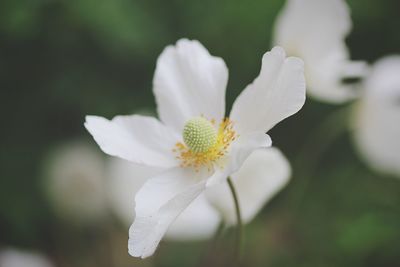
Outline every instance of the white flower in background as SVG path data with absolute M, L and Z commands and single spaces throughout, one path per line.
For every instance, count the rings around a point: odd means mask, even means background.
M 227 177 L 239 170 L 243 163 L 253 151 L 271 146 L 271 141 L 266 132 L 283 119 L 295 113 L 303 106 L 305 99 L 305 85 L 303 63 L 300 59 L 291 57 L 287 59 L 283 48 L 276 47 L 264 55 L 260 74 L 236 99 L 229 117 L 225 118 L 225 93 L 228 76 L 228 71 L 223 60 L 212 56 L 199 42 L 182 39 L 174 46 L 168 46 L 162 53 L 158 60 L 153 83 L 160 121 L 154 118 L 136 115 L 128 116 L 118 116 L 111 120 L 94 116 L 87 116 L 85 126 L 105 153 L 131 161 L 135 163 L 163 169 L 161 173 L 148 180 L 137 193 L 135 199 L 135 219 L 130 229 L 129 251 L 132 256 L 145 258 L 153 254 L 157 246 L 171 224 L 206 189 L 225 181 Z
M 115 158 L 111 158 L 108 167 L 108 176 L 107 186 L 109 195 L 110 205 L 112 209 L 122 222 L 129 226 L 134 219 L 134 211 L 135 195 L 143 185 L 149 178 L 153 177 L 162 171 L 158 169 L 136 164 L 128 161 Z M 195 240 L 201 240 L 209 238 L 214 235 L 220 222 L 220 217 L 217 211 L 213 209 L 203 194 L 194 200 L 170 226 L 165 236 L 166 240 L 182 241 Z
M 372 68 L 371 72 L 364 82 L 364 95 L 356 105 L 353 122 L 354 126 L 354 139 L 362 155 L 373 168 L 384 173 L 400 176 L 400 76 L 400 55 L 395 56 L 388 56 L 376 62 Z
M 53 266 L 49 260 L 45 256 L 38 253 L 25 251 L 14 249 L 8 248 L 0 251 L 0 267 L 51 267 Z
M 49 159 L 46 166 L 46 173 L 45 188 L 50 201 L 56 213 L 61 217 L 66 220 L 77 223 L 88 223 L 97 222 L 104 217 L 107 211 L 105 190 L 104 185 L 105 181 L 104 177 L 104 162 L 102 157 L 95 149 L 88 145 L 81 143 L 68 143 L 61 147 L 49 155 Z
M 276 20 L 274 31 L 274 44 L 282 46 L 289 55 L 297 56 L 303 59 L 305 63 L 305 70 L 307 85 L 307 93 L 312 97 L 321 101 L 333 103 L 340 103 L 355 98 L 358 94 L 355 84 L 345 84 L 341 81 L 346 78 L 355 78 L 362 77 L 366 71 L 366 64 L 363 62 L 350 60 L 349 52 L 344 40 L 351 30 L 352 25 L 349 8 L 344 0 L 287 0 L 286 4 Z

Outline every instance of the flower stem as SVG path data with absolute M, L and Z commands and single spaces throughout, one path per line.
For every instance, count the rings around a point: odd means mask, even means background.
M 242 220 L 241 215 L 241 211 L 240 209 L 238 195 L 232 180 L 229 176 L 227 180 L 227 181 L 233 198 L 235 207 L 237 223 L 237 230 L 235 247 L 235 251 L 234 251 L 236 259 L 237 266 L 241 265 L 240 264 L 241 256 L 241 251 L 243 228 Z

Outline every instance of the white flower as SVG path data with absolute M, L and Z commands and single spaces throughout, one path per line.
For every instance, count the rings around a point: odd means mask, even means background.
M 132 256 L 145 258 L 153 254 L 158 244 L 172 223 L 205 189 L 224 181 L 229 176 L 239 170 L 243 163 L 253 151 L 270 146 L 272 142 L 266 133 L 277 123 L 298 111 L 305 102 L 305 85 L 303 63 L 299 58 L 287 58 L 283 49 L 276 47 L 264 55 L 260 74 L 241 94 L 235 101 L 229 118 L 225 118 L 225 93 L 228 76 L 228 71 L 223 60 L 213 56 L 198 42 L 184 39 L 177 42 L 176 46 L 168 46 L 158 59 L 153 84 L 160 121 L 154 118 L 135 115 L 131 116 L 118 116 L 110 121 L 101 117 L 87 116 L 85 126 L 104 152 L 140 164 L 164 169 L 163 172 L 148 180 L 135 196 L 135 219 L 130 229 L 129 251 Z
M 0 266 L 3 267 L 51 267 L 53 266 L 49 260 L 45 256 L 38 253 L 18 250 L 9 248 L 4 250 L 0 251 Z
M 355 107 L 354 118 L 354 139 L 362 155 L 373 168 L 384 173 L 400 176 L 400 78 L 400 55 L 388 56 L 375 63 L 369 75 L 366 79 L 363 86 L 365 91 L 363 96 Z
M 47 194 L 55 212 L 62 218 L 71 222 L 80 223 L 90 223 L 97 222 L 105 216 L 107 210 L 104 183 L 104 163 L 102 158 L 96 150 L 90 146 L 82 143 L 76 143 L 69 143 L 59 148 L 49 155 L 49 160 L 47 163 L 45 186 Z
M 130 225 L 134 218 L 134 205 L 135 195 L 148 179 L 160 173 L 161 169 L 140 165 L 116 158 L 112 158 L 108 165 L 108 183 L 110 206 L 115 213 L 125 225 Z M 202 194 L 194 200 L 170 226 L 165 236 L 166 240 L 186 241 L 191 240 L 201 240 L 209 238 L 213 236 L 220 222 L 220 217 L 218 213 L 208 202 L 204 194 Z
M 340 103 L 354 98 L 357 94 L 355 85 L 345 84 L 341 81 L 346 78 L 355 78 L 363 76 L 366 70 L 366 64 L 363 62 L 350 60 L 349 53 L 344 40 L 351 30 L 352 26 L 349 9 L 344 0 L 287 0 L 286 4 L 276 20 L 274 32 L 274 43 L 285 48 L 288 54 L 298 56 L 304 60 L 307 85 L 307 93 L 318 100 L 333 103 Z

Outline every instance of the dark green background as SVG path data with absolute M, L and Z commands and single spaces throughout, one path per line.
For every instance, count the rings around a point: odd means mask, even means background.
M 0 151 L 0 245 L 40 249 L 49 254 L 56 262 L 60 260 L 53 254 L 56 246 L 68 246 L 66 254 L 75 257 L 95 258 L 99 255 L 81 241 L 82 231 L 65 225 L 65 231 L 70 233 L 70 243 L 61 245 L 51 229 L 60 227 L 45 198 L 40 186 L 43 160 L 49 151 L 66 141 L 80 139 L 94 143 L 83 127 L 84 115 L 92 114 L 110 117 L 119 114 L 128 114 L 143 108 L 155 109 L 151 86 L 156 59 L 164 47 L 183 37 L 200 40 L 213 55 L 223 57 L 229 68 L 229 79 L 227 101 L 229 108 L 240 91 L 259 74 L 261 55 L 271 48 L 271 33 L 275 17 L 284 1 L 216 1 L 152 0 L 144 1 L 120 0 L 1 0 L 0 5 L 0 110 L 1 114 Z M 325 142 L 323 135 L 320 143 L 312 144 L 317 128 L 331 114 L 341 107 L 322 104 L 308 99 L 304 109 L 272 130 L 271 134 L 275 145 L 281 149 L 293 164 L 294 172 L 292 183 L 270 203 L 247 229 L 245 260 L 248 266 L 400 266 L 400 180 L 373 172 L 358 158 L 349 133 L 343 133 L 315 158 L 315 147 Z M 372 62 L 387 54 L 400 53 L 400 1 L 354 0 L 349 2 L 352 9 L 354 29 L 347 41 L 353 58 Z M 205 243 L 189 246 L 178 244 L 163 244 L 152 262 L 158 266 L 193 266 Z M 92 234 L 83 240 L 96 240 L 98 229 Z M 91 266 L 90 259 L 88 264 L 74 266 Z M 330 127 L 343 127 L 340 123 Z

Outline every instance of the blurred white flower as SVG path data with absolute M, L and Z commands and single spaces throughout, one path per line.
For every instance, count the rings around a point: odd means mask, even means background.
M 53 266 L 49 260 L 45 256 L 38 253 L 25 251 L 14 249 L 8 248 L 0 251 L 0 267 L 51 267 Z
M 287 0 L 286 4 L 276 20 L 274 31 L 274 44 L 284 47 L 289 55 L 297 56 L 303 59 L 305 63 L 305 70 L 307 85 L 307 93 L 312 97 L 322 101 L 333 103 L 340 103 L 354 98 L 357 94 L 355 86 L 342 83 L 343 79 L 362 77 L 365 73 L 367 68 L 364 62 L 350 60 L 349 52 L 346 46 L 345 41 L 346 36 L 351 32 L 352 25 L 349 8 L 344 0 Z
M 160 169 L 150 167 L 115 158 L 111 158 L 108 167 L 108 176 L 107 186 L 109 194 L 110 206 L 115 213 L 125 225 L 130 226 L 134 218 L 134 211 L 135 195 L 148 179 L 160 173 Z M 170 226 L 165 236 L 166 240 L 184 241 L 193 240 L 202 240 L 213 236 L 220 222 L 220 217 L 217 211 L 212 208 L 202 193 L 199 197 L 194 200 Z
M 242 215 L 242 219 L 244 223 L 250 222 L 270 199 L 286 185 L 289 180 L 291 173 L 291 168 L 289 163 L 282 153 L 276 148 L 272 147 L 270 148 L 257 150 L 250 155 L 238 172 L 232 175 L 233 182 L 235 183 Z M 228 186 L 224 184 L 213 187 L 206 191 L 207 196 L 210 201 L 221 213 L 225 221 L 228 225 L 232 225 L 236 224 L 236 218 L 235 207 Z
M 199 42 L 182 39 L 174 46 L 168 46 L 159 57 L 154 78 L 154 92 L 161 122 L 154 118 L 136 115 L 128 116 L 118 116 L 110 121 L 104 118 L 93 116 L 87 116 L 85 126 L 105 153 L 137 163 L 164 169 L 161 173 L 148 180 L 137 193 L 135 199 L 135 219 L 130 229 L 129 251 L 132 256 L 145 258 L 153 254 L 160 241 L 173 221 L 207 188 L 225 181 L 227 177 L 239 170 L 243 163 L 254 150 L 272 145 L 267 133 L 276 123 L 297 112 L 303 106 L 305 99 L 305 85 L 303 63 L 299 58 L 287 58 L 283 48 L 276 47 L 264 55 L 260 74 L 236 99 L 229 117 L 225 119 L 225 93 L 228 77 L 228 71 L 224 62 L 221 58 L 211 56 Z
M 104 167 L 104 162 L 102 156 L 95 149 L 88 145 L 81 143 L 68 143 L 58 149 L 49 155 L 46 172 L 45 188 L 51 204 L 58 215 L 62 218 L 71 222 L 79 223 L 87 223 L 98 222 L 99 219 L 103 219 L 107 211 L 105 190 Z
M 362 155 L 373 168 L 379 171 L 390 174 L 400 176 L 400 78 L 400 55 L 388 56 L 375 63 L 369 75 L 364 82 L 364 95 L 356 105 L 355 108 L 353 124 L 354 124 L 354 139 Z

